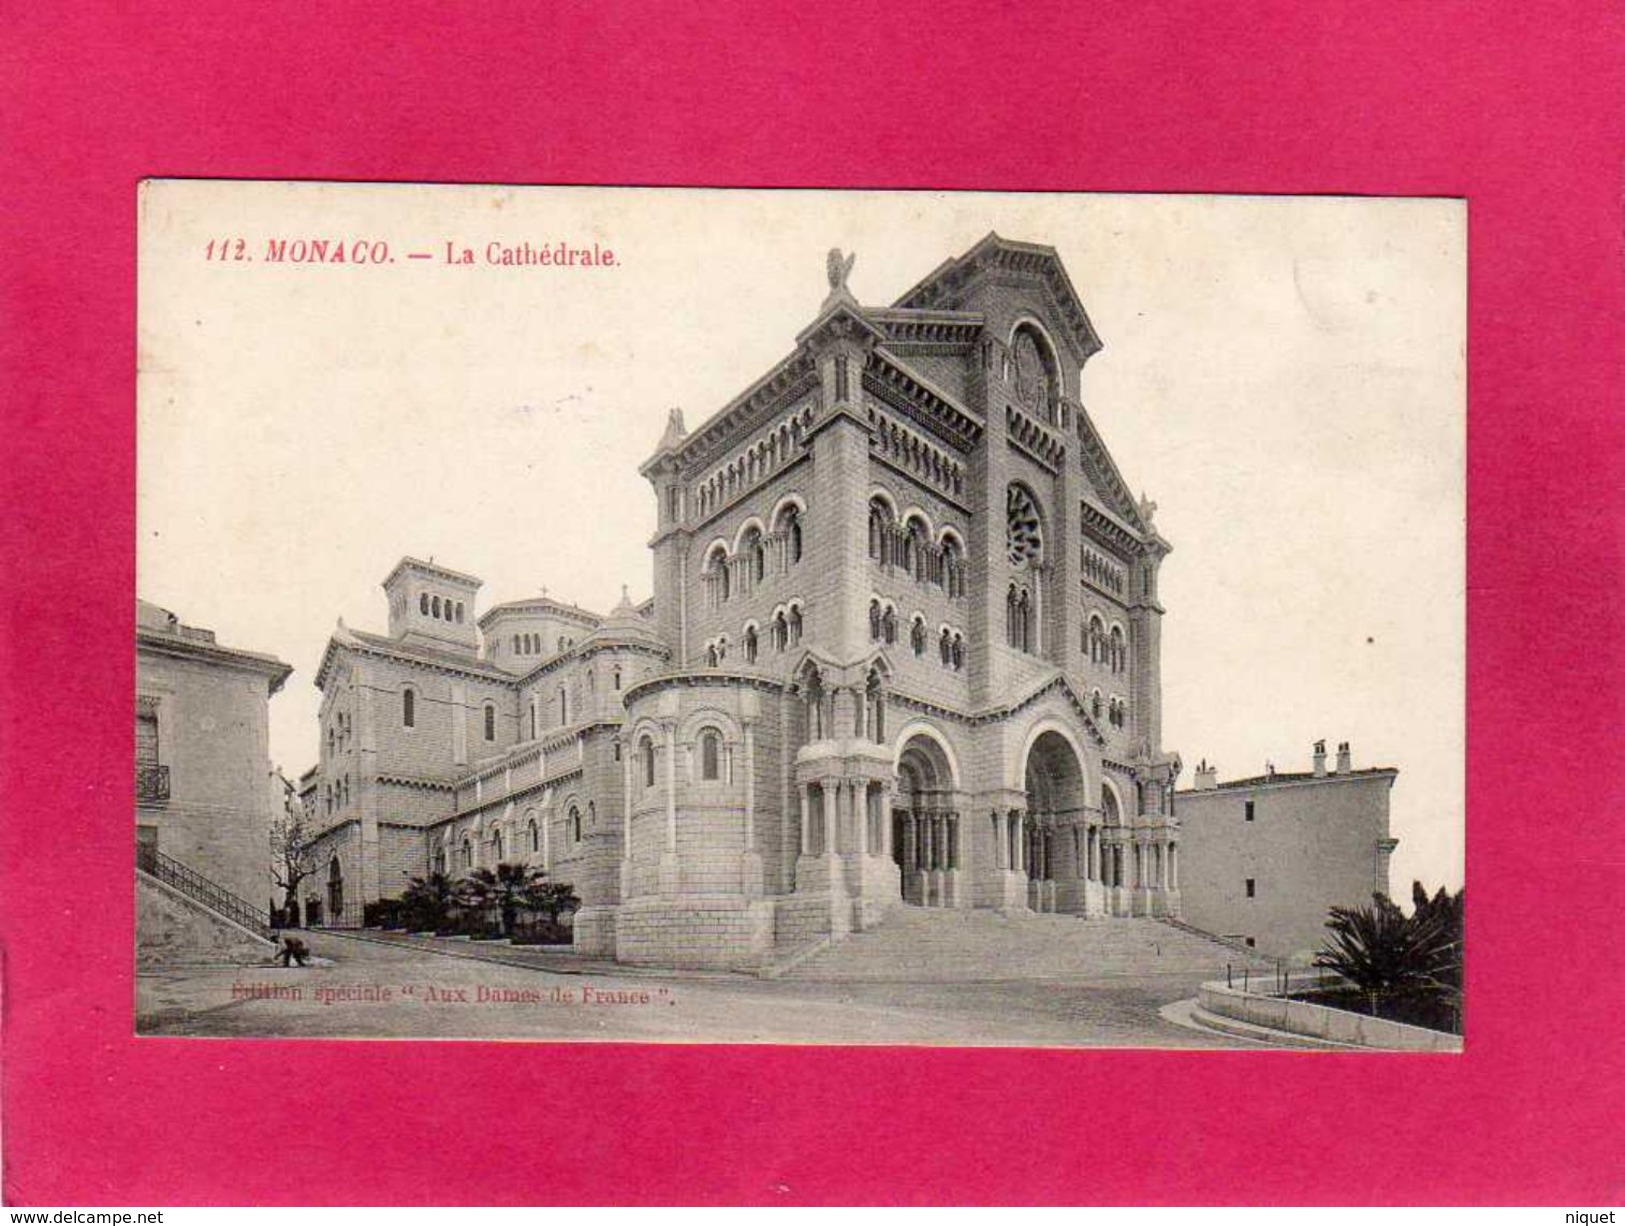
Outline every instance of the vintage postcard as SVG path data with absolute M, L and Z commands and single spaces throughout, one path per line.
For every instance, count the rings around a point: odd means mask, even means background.
M 161 1035 L 1459 1051 L 1462 1028 L 1466 207 L 1460 200 L 570 188 L 153 180 L 140 191 L 135 773 L 137 1032 Z

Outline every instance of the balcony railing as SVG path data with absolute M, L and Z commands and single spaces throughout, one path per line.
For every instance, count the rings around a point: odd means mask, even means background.
M 252 904 L 180 862 L 161 853 L 153 845 L 137 843 L 136 867 L 223 916 L 267 939 L 273 939 L 265 910 Z
M 169 767 L 164 765 L 136 765 L 136 800 L 146 802 L 167 801 L 170 797 L 170 782 Z

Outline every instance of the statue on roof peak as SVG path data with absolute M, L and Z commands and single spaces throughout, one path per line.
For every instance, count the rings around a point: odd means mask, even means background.
M 825 305 L 838 301 L 855 301 L 847 283 L 856 258 L 856 253 L 846 254 L 839 248 L 832 248 L 828 254 L 826 264 L 830 292 Z

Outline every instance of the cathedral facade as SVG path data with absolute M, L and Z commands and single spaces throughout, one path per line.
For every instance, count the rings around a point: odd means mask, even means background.
M 319 870 L 305 890 L 306 914 L 334 926 L 360 923 L 362 902 L 398 895 L 412 876 L 525 860 L 576 886 L 575 946 L 583 953 L 650 965 L 749 968 L 880 923 L 894 906 L 1053 911 L 1100 917 L 1179 914 L 1179 828 L 1172 802 L 1180 761 L 1161 747 L 1159 566 L 1170 549 L 1123 480 L 1079 398 L 1081 370 L 1101 344 L 1053 248 L 989 236 L 885 307 L 861 306 L 846 286 L 851 259 L 830 253 L 828 297 L 786 358 L 692 432 L 676 411 L 642 472 L 654 490 L 653 599 L 599 615 L 546 597 L 477 608 L 478 578 L 408 557 L 387 576 L 388 635 L 337 627 L 320 665 L 322 759 L 309 788 Z

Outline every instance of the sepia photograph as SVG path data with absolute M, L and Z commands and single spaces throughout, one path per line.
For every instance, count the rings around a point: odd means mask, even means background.
M 135 1030 L 145 1036 L 1454 1052 L 1464 1049 L 1466 217 L 1462 199 L 591 188 L 148 179 L 138 209 L 135 712 Z

